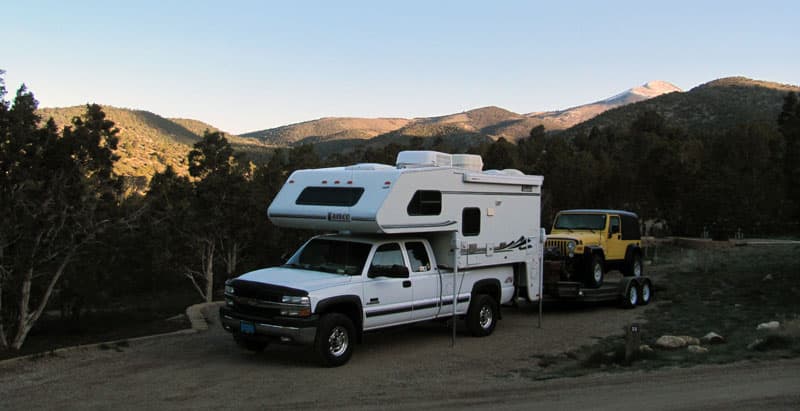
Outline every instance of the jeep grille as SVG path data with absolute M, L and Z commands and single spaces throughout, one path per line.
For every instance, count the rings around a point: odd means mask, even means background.
M 545 245 L 546 249 L 557 248 L 559 251 L 561 256 L 565 256 L 569 255 L 569 251 L 567 245 L 573 240 L 557 239 L 547 239 Z

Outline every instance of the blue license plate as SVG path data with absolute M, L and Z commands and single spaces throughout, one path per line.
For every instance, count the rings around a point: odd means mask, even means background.
M 255 334 L 255 328 L 254 323 L 245 321 L 241 321 L 240 324 L 240 329 L 241 333 L 246 334 Z

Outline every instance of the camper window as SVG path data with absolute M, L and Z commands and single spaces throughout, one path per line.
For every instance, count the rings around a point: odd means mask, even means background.
M 426 248 L 422 242 L 409 242 L 405 244 L 412 272 L 422 272 L 431 271 L 430 262 Z
M 363 187 L 306 187 L 297 198 L 296 203 L 298 205 L 333 206 L 350 207 L 355 205 L 361 197 L 364 191 Z
M 439 215 L 441 212 L 441 192 L 432 190 L 417 190 L 407 206 L 407 211 L 410 216 Z
M 476 236 L 480 234 L 480 221 L 481 213 L 479 208 L 464 208 L 462 212 L 462 234 L 465 236 Z

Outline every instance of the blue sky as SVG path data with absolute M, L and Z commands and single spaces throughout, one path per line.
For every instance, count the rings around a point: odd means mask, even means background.
M 235 134 L 328 116 L 403 117 L 442 115 L 493 104 L 520 113 L 565 108 L 605 98 L 650 80 L 664 80 L 686 89 L 717 78 L 735 75 L 800 85 L 800 7 L 789 1 L 652 2 L 637 1 L 559 2 L 511 1 L 275 1 L 157 1 L 113 2 L 68 1 L 48 2 L 29 0 L 0 4 L 1 27 L 0 65 L 11 93 L 24 81 L 45 107 L 77 105 L 90 102 L 148 110 L 164 116 L 198 118 Z

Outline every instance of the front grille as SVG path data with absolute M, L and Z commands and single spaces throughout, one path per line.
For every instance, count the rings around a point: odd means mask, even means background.
M 547 239 L 545 245 L 546 249 L 557 248 L 561 256 L 565 256 L 569 255 L 569 251 L 567 245 L 573 240 L 557 239 Z
M 281 310 L 279 306 L 271 303 L 280 304 L 282 301 L 282 297 L 286 295 L 299 296 L 307 295 L 307 292 L 291 288 L 271 284 L 267 284 L 251 281 L 236 279 L 228 283 L 234 288 L 233 309 L 242 314 L 266 318 L 279 316 Z

